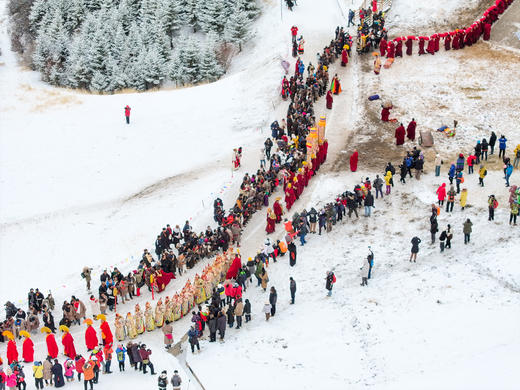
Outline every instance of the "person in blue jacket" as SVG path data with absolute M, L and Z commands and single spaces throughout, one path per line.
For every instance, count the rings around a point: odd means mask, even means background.
M 464 155 L 461 153 L 458 158 L 456 162 L 456 170 L 459 171 L 463 171 L 464 169 Z
M 500 139 L 499 137 L 499 157 L 505 158 L 505 156 L 506 144 L 507 140 L 504 135 L 501 135 Z
M 455 170 L 456 172 L 455 165 L 456 164 L 451 164 L 448 175 L 449 177 L 450 184 L 453 184 L 453 180 L 455 176 Z
M 509 181 L 509 179 L 513 171 L 513 167 L 511 163 L 510 162 L 506 165 L 505 172 L 506 187 L 508 187 L 510 186 Z

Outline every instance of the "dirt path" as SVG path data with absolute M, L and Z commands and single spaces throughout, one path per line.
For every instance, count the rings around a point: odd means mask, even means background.
M 501 46 L 520 50 L 520 37 L 515 34 L 520 34 L 520 2 L 515 0 L 499 20 L 493 27 L 491 35 L 491 41 Z

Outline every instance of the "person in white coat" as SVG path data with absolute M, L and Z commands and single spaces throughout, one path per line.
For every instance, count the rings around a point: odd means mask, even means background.
M 89 301 L 93 317 L 96 318 L 100 313 L 99 301 L 93 296 L 95 295 L 91 295 Z
M 365 286 L 368 285 L 368 277 L 370 269 L 370 265 L 368 260 L 366 259 L 365 259 L 362 267 L 361 268 L 361 273 L 362 281 L 361 286 Z

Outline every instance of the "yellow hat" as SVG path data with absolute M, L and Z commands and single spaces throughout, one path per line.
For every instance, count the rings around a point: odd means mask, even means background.
M 83 322 L 88 325 L 89 325 L 89 326 L 93 324 L 93 323 L 92 319 L 88 318 L 83 321 Z
M 103 314 L 98 314 L 96 318 L 97 320 L 106 321 L 106 316 Z
M 2 335 L 10 340 L 14 340 L 14 336 L 13 336 L 12 332 L 6 330 L 2 332 Z
M 27 331 L 23 330 L 19 332 L 20 336 L 28 338 L 30 338 L 30 334 Z
M 49 334 L 52 333 L 50 329 L 47 327 L 42 327 L 40 331 L 42 332 L 40 333 L 45 333 Z
M 68 327 L 64 325 L 60 325 L 59 328 L 60 331 L 67 333 L 69 332 L 69 328 Z

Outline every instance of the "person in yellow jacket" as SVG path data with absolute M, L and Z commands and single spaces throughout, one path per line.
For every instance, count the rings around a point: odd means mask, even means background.
M 44 388 L 43 381 L 43 366 L 41 362 L 39 361 L 35 361 L 33 367 L 33 375 L 35 379 L 35 385 L 36 389 L 42 389 Z
M 514 162 L 513 164 L 514 168 L 518 168 L 518 165 L 520 161 L 520 144 L 518 144 L 514 150 L 513 154 L 514 158 Z
M 483 188 L 484 184 L 484 179 L 487 174 L 487 171 L 484 165 L 481 164 L 479 170 L 479 183 Z
M 463 211 L 464 210 L 466 206 L 468 193 L 466 188 L 463 188 L 461 192 L 460 200 L 460 204 Z
M 391 171 L 388 170 L 385 175 L 384 178 L 386 185 L 386 195 L 389 195 L 391 192 L 391 183 L 392 175 Z

